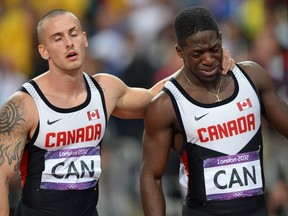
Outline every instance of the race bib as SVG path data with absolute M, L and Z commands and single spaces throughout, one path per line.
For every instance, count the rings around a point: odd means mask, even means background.
M 101 173 L 100 160 L 100 147 L 99 146 L 95 147 L 91 147 L 72 149 L 65 149 L 54 151 L 50 151 L 45 154 L 45 168 L 42 174 L 40 189 L 63 190 L 81 190 L 90 188 L 95 186 L 99 178 Z
M 206 196 L 207 201 L 214 200 L 229 200 L 238 198 L 249 197 L 257 195 L 263 194 L 263 187 L 260 162 L 259 151 L 254 151 L 256 152 L 251 152 L 239 154 L 206 159 L 203 164 L 204 168 L 204 173 Z

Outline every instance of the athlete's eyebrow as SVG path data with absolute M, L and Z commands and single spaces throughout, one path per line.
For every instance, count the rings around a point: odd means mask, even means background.
M 53 34 L 49 37 L 52 39 L 56 37 L 56 36 L 60 36 L 64 34 L 61 32 L 57 32 Z M 67 31 L 70 33 L 75 30 L 77 30 L 77 27 L 75 26 L 71 28 Z

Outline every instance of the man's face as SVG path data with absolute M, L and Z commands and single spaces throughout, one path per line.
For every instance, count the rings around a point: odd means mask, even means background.
M 186 41 L 186 46 L 180 48 L 178 44 L 177 51 L 178 55 L 182 57 L 186 68 L 195 76 L 200 80 L 204 82 L 213 82 L 221 72 L 221 68 L 223 55 L 222 47 L 221 34 L 220 36 L 214 31 L 201 31 L 188 37 Z
M 85 32 L 82 31 L 80 24 L 76 17 L 69 13 L 66 13 L 58 16 L 48 18 L 43 22 L 42 31 L 42 43 L 38 47 L 40 53 L 43 58 L 48 60 L 50 69 L 54 68 L 62 70 L 77 70 L 81 68 L 83 64 L 85 57 L 85 50 L 88 44 Z

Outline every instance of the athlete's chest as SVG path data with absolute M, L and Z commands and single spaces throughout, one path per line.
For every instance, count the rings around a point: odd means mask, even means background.
M 35 143 L 38 147 L 48 150 L 52 150 L 64 148 L 84 147 L 98 145 L 103 138 L 106 125 L 106 120 L 104 112 L 102 106 L 95 106 L 91 105 L 86 107 L 79 111 L 70 113 L 66 113 L 48 112 L 46 110 L 46 115 L 40 115 L 39 124 L 39 133 L 37 139 Z
M 186 94 L 184 90 L 177 86 L 177 83 L 173 85 L 167 86 L 170 90 L 175 101 L 174 105 L 180 125 L 181 125 L 183 134 L 189 144 L 226 154 L 236 154 L 245 146 L 246 146 L 259 130 L 261 125 L 261 111 L 259 98 L 253 87 L 247 78 L 237 69 L 233 78 L 235 81 L 235 88 L 233 93 L 228 97 L 221 101 L 210 104 L 205 104 L 198 101 Z

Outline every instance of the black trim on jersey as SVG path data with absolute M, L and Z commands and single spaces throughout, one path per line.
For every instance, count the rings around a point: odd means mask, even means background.
M 186 92 L 183 88 L 178 82 L 175 78 L 172 77 L 170 81 L 172 82 L 183 95 L 187 100 L 196 105 L 200 107 L 206 108 L 210 108 L 220 106 L 224 104 L 228 103 L 234 100 L 237 96 L 239 92 L 239 85 L 233 72 L 231 73 L 230 73 L 234 83 L 234 87 L 235 86 L 233 94 L 229 97 L 218 102 L 208 104 L 206 103 L 202 103 L 196 100 Z
M 83 215 L 94 215 L 98 201 L 99 195 L 99 179 L 94 187 L 83 190 L 69 190 L 63 191 L 40 189 L 42 173 L 45 168 L 45 161 L 44 156 L 47 151 L 34 145 L 37 138 L 39 135 L 40 125 L 39 120 L 34 134 L 25 147 L 25 152 L 29 152 L 27 164 L 27 167 L 23 167 L 23 171 L 27 171 L 27 175 L 24 177 L 25 181 L 22 190 L 21 202 L 29 208 L 36 212 L 35 215 L 47 215 L 48 212 L 55 216 L 58 215 L 73 215 L 78 216 Z M 75 112 L 79 110 L 84 109 L 88 106 L 92 99 L 92 91 L 95 92 L 98 90 L 101 98 L 101 102 L 104 109 L 106 125 L 107 125 L 107 114 L 103 92 L 98 83 L 95 83 L 94 79 L 89 77 L 83 72 L 83 80 L 84 78 L 87 93 L 87 97 L 83 103 L 77 106 L 67 109 L 56 107 L 49 102 L 35 81 L 33 80 L 28 81 L 35 89 L 39 96 L 49 108 L 57 112 L 62 113 Z M 26 88 L 22 86 L 19 90 L 30 95 Z M 97 144 L 101 147 L 103 139 Z M 25 215 L 32 215 L 30 211 Z
M 88 75 L 91 80 L 95 86 L 98 90 L 101 97 L 103 109 L 105 114 L 106 124 L 107 126 L 108 121 L 107 112 L 105 99 L 103 90 L 99 84 L 92 76 Z
M 29 83 L 34 87 L 36 91 L 47 106 L 53 110 L 60 113 L 65 113 L 74 112 L 82 109 L 88 105 L 90 103 L 91 99 L 91 92 L 87 81 L 83 73 L 83 76 L 85 83 L 87 94 L 87 96 L 84 102 L 81 104 L 74 107 L 68 108 L 63 108 L 57 107 L 50 103 L 41 90 L 36 82 L 33 80 L 28 81 L 28 83 Z
M 255 91 L 258 96 L 258 90 L 255 85 L 254 83 L 244 69 L 241 68 L 241 65 L 240 67 L 237 63 L 236 65 L 242 73 L 246 78 L 251 85 L 252 87 Z
M 91 100 L 91 92 L 87 79 L 83 73 L 83 76 L 85 83 L 87 91 L 87 97 L 85 101 L 81 104 L 75 107 L 69 108 L 60 108 L 55 106 L 49 102 L 40 89 L 36 82 L 32 79 L 28 81 L 35 89 L 41 98 L 46 104 L 48 106 L 55 111 L 62 113 L 73 112 L 79 110 L 83 108 L 89 104 Z M 101 87 L 93 77 L 87 74 L 90 79 L 98 90 L 101 97 L 103 109 L 104 111 L 106 124 L 106 126 L 108 122 L 106 105 L 103 91 Z M 35 141 L 38 135 L 39 131 L 39 122 L 38 120 L 38 124 L 34 134 L 30 141 L 25 145 L 28 145 L 33 144 Z M 31 96 L 30 94 L 25 87 L 21 86 L 17 91 L 21 91 L 26 93 L 30 95 Z M 98 144 L 101 145 L 102 142 Z
M 258 90 L 254 83 L 250 77 L 246 72 L 245 70 L 241 68 L 241 65 L 240 67 L 237 63 L 236 65 L 242 73 L 246 78 L 254 90 L 258 98 L 260 106 L 261 112 L 261 113 L 264 112 L 263 107 L 263 103 Z
M 37 127 L 31 139 L 26 145 L 31 146 L 29 145 L 34 145 L 35 142 L 37 138 L 39 133 L 40 124 L 39 120 L 37 126 Z
M 194 104 L 200 107 L 209 108 L 216 107 L 230 102 L 234 100 L 237 96 L 239 92 L 239 85 L 237 80 L 233 72 L 230 72 L 232 78 L 235 86 L 233 94 L 229 97 L 219 102 L 217 102 L 209 104 L 205 104 L 197 101 L 188 94 L 173 76 L 172 78 L 168 80 L 171 81 L 182 94 L 185 98 L 193 104 Z M 180 150 L 179 155 L 182 156 L 186 148 L 188 143 L 187 141 L 187 137 L 186 132 L 185 132 L 183 123 L 177 103 L 172 93 L 164 85 L 163 90 L 163 91 L 167 93 L 171 100 L 177 117 L 179 123 L 182 130 L 182 133 L 184 137 L 183 144 Z
M 172 93 L 171 94 L 170 90 L 164 87 L 163 90 L 170 98 L 175 112 L 176 116 L 178 120 L 179 125 L 180 125 L 183 136 L 183 143 L 181 148 L 179 152 L 176 153 L 180 156 L 182 156 L 186 148 L 187 144 L 187 137 L 186 132 L 185 132 L 183 123 L 179 109 L 178 105 L 177 104 L 176 100 Z
M 264 172 L 265 172 L 264 168 L 263 155 L 263 139 L 262 128 L 262 124 L 260 124 L 260 126 L 257 132 L 249 142 L 249 144 L 243 147 L 239 152 L 239 154 L 246 152 L 259 151 L 261 168 L 262 168 L 262 177 L 263 189 L 263 193 L 265 193 L 265 177 Z M 256 143 L 260 143 L 261 145 L 259 146 L 255 145 Z
M 17 91 L 21 91 L 26 93 L 30 95 L 28 91 L 26 89 L 26 87 L 25 89 L 22 85 Z
M 31 148 L 35 145 L 33 145 L 35 142 L 38 136 L 39 132 L 40 123 L 39 120 L 35 131 L 31 139 L 25 144 L 25 148 L 24 151 L 28 149 L 29 149 L 30 152 L 30 148 Z M 26 93 L 31 96 L 30 94 L 25 87 L 21 86 L 17 91 L 20 91 Z M 29 165 L 28 164 L 27 170 L 27 175 L 29 175 L 29 170 L 31 169 L 28 169 L 31 166 Z M 29 83 L 31 81 L 30 79 Z M 29 161 L 28 162 L 29 164 Z
M 186 142 L 182 145 L 186 145 L 181 151 L 183 155 L 186 150 L 187 154 L 188 172 L 190 176 L 187 183 L 188 191 L 184 202 L 194 209 L 205 209 L 205 212 L 209 211 L 210 214 L 213 214 L 215 210 L 221 209 L 225 206 L 229 206 L 233 214 L 242 210 L 242 207 L 250 204 L 254 206 L 251 210 L 263 208 L 263 202 L 265 183 L 263 164 L 263 147 L 261 125 L 260 126 L 255 134 L 251 139 L 239 152 L 240 153 L 244 152 L 259 151 L 261 171 L 262 185 L 263 194 L 250 198 L 219 201 L 207 201 L 206 198 L 205 184 L 201 184 L 204 180 L 203 162 L 206 158 L 223 156 L 228 154 L 226 154 L 209 149 L 196 145 L 189 145 L 187 142 L 187 136 L 184 132 Z M 231 96 L 219 102 L 211 104 L 202 104 L 193 99 L 174 78 L 170 79 L 171 82 L 185 98 L 193 104 L 200 107 L 205 108 L 217 107 L 224 104 L 233 102 L 236 98 L 240 91 L 239 86 L 238 76 L 231 71 L 231 76 L 233 79 L 235 87 Z M 164 92 L 168 94 L 171 99 L 179 123 L 183 131 L 184 125 L 181 118 L 178 106 L 175 98 L 172 93 L 168 88 L 164 88 Z M 246 73 L 237 66 L 239 69 L 238 75 L 243 75 L 243 79 L 246 79 L 251 86 L 256 95 L 258 96 L 254 83 L 251 80 Z M 245 205 L 238 205 L 241 201 Z M 232 215 L 230 211 L 227 215 Z M 246 209 L 245 213 L 250 210 Z M 220 212 L 223 213 L 223 210 Z

